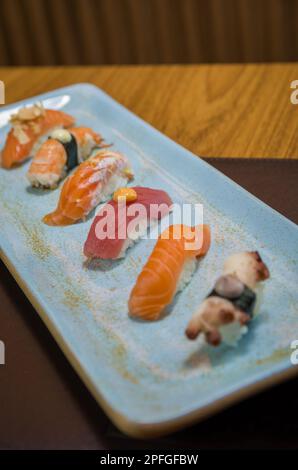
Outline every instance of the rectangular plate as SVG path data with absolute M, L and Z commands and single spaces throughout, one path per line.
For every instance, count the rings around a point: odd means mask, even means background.
M 264 204 L 206 163 L 172 141 L 131 113 L 97 88 L 88 84 L 78 84 L 27 100 L 4 108 L 0 114 L 0 143 L 2 147 L 8 128 L 8 116 L 18 106 L 42 100 L 47 107 L 62 109 L 74 115 L 78 123 L 90 126 L 102 133 L 105 139 L 130 158 L 136 174 L 135 184 L 166 189 L 175 202 L 203 203 L 204 207 L 204 221 L 211 225 L 213 241 L 210 251 L 201 262 L 192 281 L 177 299 L 170 315 L 158 322 L 146 324 L 133 321 L 127 316 L 127 300 L 134 282 L 154 244 L 154 240 L 142 240 L 128 252 L 124 260 L 104 264 L 100 269 L 89 269 L 83 265 L 82 247 L 92 220 L 69 227 L 49 227 L 40 222 L 43 216 L 55 207 L 60 190 L 41 193 L 29 188 L 25 176 L 29 163 L 10 171 L 0 170 L 0 191 L 1 257 L 38 312 L 71 363 L 99 403 L 122 432 L 139 437 L 161 435 L 200 419 L 270 385 L 297 373 L 297 368 L 290 364 L 291 342 L 298 338 L 297 259 L 298 232 L 297 226 Z M 194 309 L 202 300 L 221 271 L 224 258 L 235 251 L 258 249 L 271 270 L 271 279 L 264 284 L 260 314 L 250 326 L 249 331 L 236 348 L 221 347 L 213 349 L 199 342 L 189 342 L 184 335 L 185 327 Z

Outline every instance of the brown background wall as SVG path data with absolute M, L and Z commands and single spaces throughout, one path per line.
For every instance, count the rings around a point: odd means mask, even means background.
M 0 65 L 44 65 L 67 64 L 114 64 L 224 62 L 293 61 L 298 59 L 298 0 L 0 0 Z

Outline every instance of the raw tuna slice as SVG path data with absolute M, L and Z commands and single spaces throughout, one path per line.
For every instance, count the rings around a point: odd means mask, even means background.
M 164 191 L 143 187 L 132 187 L 136 194 L 136 200 L 124 203 L 118 201 L 112 200 L 105 204 L 95 218 L 90 229 L 87 239 L 84 245 L 84 253 L 87 258 L 115 259 L 123 257 L 128 247 L 132 244 L 146 232 L 149 226 L 155 223 L 170 212 L 172 201 L 168 194 Z

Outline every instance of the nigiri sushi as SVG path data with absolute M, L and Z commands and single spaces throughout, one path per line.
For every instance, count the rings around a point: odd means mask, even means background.
M 167 306 L 172 302 L 176 293 L 184 289 L 184 288 L 190 280 L 196 268 L 196 262 L 197 258 L 206 254 L 210 245 L 210 231 L 208 225 L 199 225 L 195 227 L 190 227 L 183 225 L 172 225 L 162 233 L 157 242 L 147 262 L 143 268 L 130 295 L 128 306 L 130 315 L 141 319 L 150 321 L 159 319 Z
M 40 187 L 53 189 L 58 186 L 59 181 L 65 177 L 68 171 L 72 170 L 76 166 L 90 156 L 91 152 L 96 146 L 100 146 L 103 139 L 98 133 L 87 127 L 76 127 L 67 129 L 56 129 L 50 134 L 50 138 L 43 143 L 34 156 L 27 174 L 27 177 L 33 187 Z
M 209 344 L 215 346 L 219 345 L 222 341 L 230 345 L 236 345 L 241 336 L 247 332 L 247 324 L 255 317 L 254 308 L 256 300 L 256 289 L 259 282 L 268 279 L 270 275 L 267 267 L 262 260 L 258 252 L 244 252 L 232 255 L 224 263 L 223 275 L 217 280 L 212 291 L 202 303 L 197 311 L 193 315 L 186 329 L 186 334 L 189 339 L 195 339 L 198 335 L 203 334 Z
M 169 213 L 172 201 L 165 191 L 143 187 L 131 187 L 129 188 L 121 188 L 115 192 L 113 199 L 106 204 L 100 211 L 95 218 L 92 224 L 86 241 L 84 245 L 84 253 L 87 258 L 115 259 L 123 257 L 128 247 L 132 244 L 145 233 L 149 225 L 155 222 Z M 113 233 L 104 237 L 98 235 L 101 225 L 105 225 L 108 216 L 113 218 Z M 124 206 L 119 208 L 123 201 L 123 197 L 125 201 Z
M 30 107 L 26 107 L 19 110 L 18 113 L 12 115 L 10 119 L 12 127 L 7 136 L 5 144 L 1 154 L 1 166 L 7 169 L 21 163 L 34 154 L 39 143 L 42 138 L 54 129 L 64 127 L 69 127 L 74 125 L 74 118 L 71 116 L 59 110 L 44 109 L 42 105 L 37 104 Z
M 128 161 L 126 157 L 119 153 L 107 150 L 97 152 L 97 153 L 79 165 L 69 177 L 65 181 L 60 194 L 60 198 L 56 210 L 43 218 L 44 223 L 51 225 L 70 225 L 80 220 L 84 220 L 89 213 L 100 203 L 105 201 L 120 187 L 124 186 L 129 180 L 133 178 L 133 174 Z

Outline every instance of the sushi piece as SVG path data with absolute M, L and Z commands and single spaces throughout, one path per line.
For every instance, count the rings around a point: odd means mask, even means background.
M 44 223 L 51 225 L 56 225 L 60 226 L 72 224 L 80 220 L 84 220 L 89 213 L 99 204 L 105 201 L 120 187 L 124 186 L 133 176 L 129 163 L 126 157 L 117 152 L 105 150 L 97 153 L 79 165 L 75 170 L 65 181 L 60 194 L 60 198 L 56 210 L 43 218 Z
M 172 201 L 165 191 L 143 187 L 133 187 L 129 188 L 121 188 L 115 192 L 113 199 L 106 204 L 100 211 L 95 218 L 91 227 L 86 241 L 84 245 L 84 253 L 87 258 L 115 259 L 124 257 L 127 249 L 143 235 L 150 226 L 169 213 L 172 203 Z M 98 233 L 102 228 L 104 229 L 107 217 L 114 218 L 111 220 L 112 228 L 111 233 Z M 122 209 L 121 204 L 125 201 Z
M 206 254 L 210 245 L 210 233 L 209 226 L 205 225 L 199 225 L 195 227 L 190 227 L 183 225 L 172 225 L 162 233 L 157 242 L 148 260 L 139 276 L 135 285 L 131 292 L 128 304 L 129 312 L 131 316 L 150 321 L 157 320 L 161 317 L 165 309 L 173 300 L 176 293 L 184 289 L 190 280 L 196 268 L 196 262 L 197 258 Z
M 52 132 L 49 139 L 44 142 L 36 153 L 32 161 L 28 172 L 27 177 L 33 187 L 40 187 L 53 189 L 58 186 L 59 181 L 65 177 L 67 173 L 80 163 L 90 156 L 92 150 L 96 147 L 100 145 L 103 139 L 100 135 L 89 128 L 85 127 L 75 127 L 67 129 L 57 129 Z
M 236 345 L 241 336 L 247 332 L 247 324 L 255 317 L 254 310 L 256 299 L 256 289 L 259 282 L 269 278 L 269 270 L 262 260 L 258 252 L 244 252 L 232 255 L 224 262 L 223 274 L 216 282 L 213 289 L 197 310 L 193 315 L 187 327 L 186 332 L 187 337 L 192 340 L 202 333 L 209 344 L 215 346 L 219 345 L 222 341 L 230 345 Z
M 26 107 L 19 110 L 17 114 L 13 114 L 10 120 L 12 127 L 7 136 L 5 144 L 1 154 L 1 163 L 2 167 L 8 169 L 25 161 L 28 157 L 33 156 L 42 138 L 56 128 L 69 127 L 74 125 L 74 118 L 64 112 L 56 110 L 44 109 L 42 105 L 37 104 L 30 107 Z

